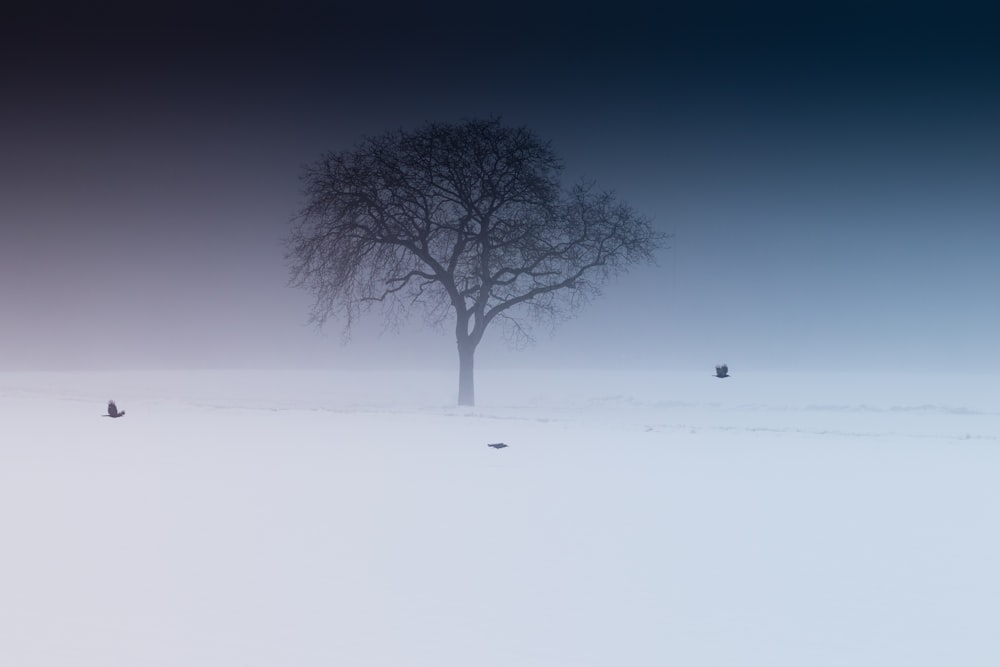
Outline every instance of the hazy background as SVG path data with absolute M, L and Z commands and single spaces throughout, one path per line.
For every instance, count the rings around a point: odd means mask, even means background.
M 363 323 L 345 348 L 335 321 L 322 333 L 307 324 L 310 294 L 289 288 L 282 241 L 301 202 L 298 180 L 303 164 L 387 130 L 489 115 L 532 128 L 564 158 L 569 179 L 585 176 L 618 193 L 674 237 L 658 263 L 607 287 L 605 298 L 525 351 L 510 352 L 495 335 L 479 348 L 479 366 L 531 364 L 707 369 L 725 360 L 737 375 L 747 369 L 864 368 L 953 370 L 1000 369 L 994 340 L 1000 328 L 997 251 L 1000 242 L 1000 12 L 980 6 L 849 3 L 738 6 L 696 2 L 631 8 L 628 3 L 521 3 L 414 6 L 317 2 L 250 8 L 239 3 L 185 6 L 24 7 L 3 18 L 0 38 L 0 369 L 429 365 L 456 364 L 452 334 L 423 330 L 418 317 L 411 329 L 383 334 L 378 319 Z

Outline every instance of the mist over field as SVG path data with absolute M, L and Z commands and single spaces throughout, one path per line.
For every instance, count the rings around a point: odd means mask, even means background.
M 0 30 L 0 424 L 0 527 L 0 663 L 37 667 L 294 667 L 817 666 L 993 667 L 1000 652 L 997 636 L 1000 407 L 996 401 L 1000 213 L 1000 10 L 977 2 L 934 8 L 883 3 L 542 4 L 393 6 L 300 2 L 237 8 L 210 2 L 200 7 L 27 4 L 5 13 Z M 490 330 L 476 354 L 476 408 L 455 407 L 458 363 L 453 323 L 428 328 L 419 313 L 392 329 L 374 312 L 357 321 L 345 345 L 340 314 L 321 331 L 307 323 L 313 296 L 291 286 L 285 241 L 303 202 L 303 166 L 387 131 L 494 116 L 536 132 L 564 160 L 566 182 L 593 178 L 671 237 L 656 262 L 621 276 L 579 314 L 515 350 Z M 107 417 L 109 399 L 127 415 Z M 712 377 L 727 362 L 731 378 Z

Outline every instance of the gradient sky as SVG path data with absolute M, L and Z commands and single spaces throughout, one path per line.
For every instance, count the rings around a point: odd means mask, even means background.
M 363 323 L 344 347 L 335 321 L 322 332 L 307 324 L 310 294 L 289 288 L 282 242 L 300 202 L 301 165 L 387 130 L 488 115 L 532 128 L 565 159 L 568 179 L 594 177 L 675 236 L 656 267 L 642 268 L 608 287 L 604 298 L 524 351 L 510 352 L 498 337 L 486 337 L 478 363 L 707 368 L 726 360 L 733 370 L 829 368 L 1000 370 L 995 340 L 1000 330 L 1000 265 L 1000 10 L 951 2 L 932 8 L 912 3 L 669 3 L 439 3 L 428 6 L 285 2 L 270 9 L 234 3 L 154 8 L 146 3 L 24 7 L 0 20 L 0 309 L 0 369 L 322 366 L 457 364 L 452 334 L 413 327 L 383 334 L 377 318 Z

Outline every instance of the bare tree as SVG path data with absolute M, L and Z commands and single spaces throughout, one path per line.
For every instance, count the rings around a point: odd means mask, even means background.
M 593 183 L 581 183 L 565 189 L 560 181 L 562 166 L 550 146 L 525 128 L 504 127 L 497 118 L 452 124 L 429 124 L 414 132 L 397 131 L 365 140 L 352 150 L 327 154 L 303 173 L 305 204 L 296 218 L 287 244 L 293 285 L 307 288 L 316 296 L 311 320 L 321 325 L 334 315 L 343 317 L 345 337 L 358 314 L 379 303 L 388 322 L 398 321 L 419 308 L 432 324 L 442 324 L 453 316 L 459 357 L 459 405 L 474 405 L 474 354 L 489 324 L 502 321 L 505 333 L 514 341 L 530 340 L 530 324 L 565 318 L 599 292 L 602 284 L 634 263 L 651 261 L 664 236 L 654 231 L 649 221 L 610 193 L 596 190 Z

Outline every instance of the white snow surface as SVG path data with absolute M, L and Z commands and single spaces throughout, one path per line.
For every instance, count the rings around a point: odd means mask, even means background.
M 739 373 L 721 381 L 706 373 L 479 370 L 476 408 L 455 408 L 454 373 L 243 371 L 0 374 L 0 530 L 0 663 L 22 667 L 608 667 L 996 666 L 1000 657 L 1000 410 L 996 376 Z M 120 420 L 102 417 L 109 398 L 128 414 Z

